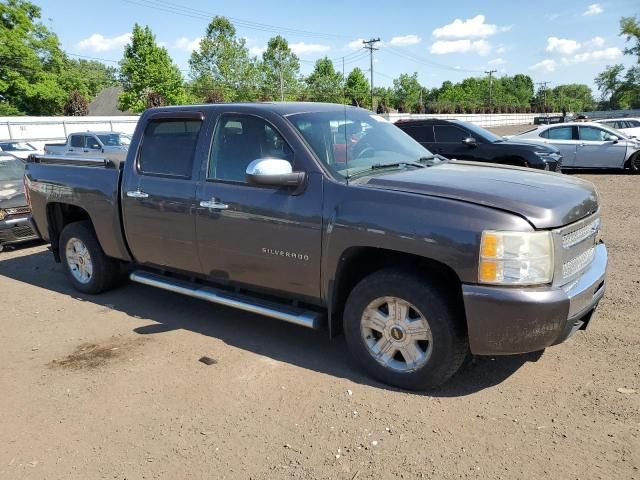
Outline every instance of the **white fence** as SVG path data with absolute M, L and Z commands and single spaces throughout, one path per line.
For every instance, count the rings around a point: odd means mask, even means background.
M 86 131 L 114 131 L 128 133 L 133 133 L 139 117 L 135 116 L 93 117 L 0 117 L 0 140 L 21 140 L 38 143 L 57 141 L 64 141 L 70 133 Z
M 544 116 L 540 113 L 522 114 L 406 114 L 392 113 L 383 115 L 387 119 L 394 123 L 402 119 L 427 119 L 431 118 L 446 119 L 455 119 L 475 124 L 482 127 L 493 127 L 511 125 L 516 125 L 533 124 L 535 117 Z M 550 113 L 549 116 L 560 115 L 562 113 Z

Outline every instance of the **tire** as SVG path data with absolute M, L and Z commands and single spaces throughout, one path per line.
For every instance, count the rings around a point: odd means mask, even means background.
M 100 246 L 90 222 L 84 221 L 68 224 L 60 234 L 60 256 L 66 274 L 75 289 L 83 293 L 96 294 L 106 291 L 116 286 L 120 279 L 120 269 L 119 262 L 106 256 Z
M 437 289 L 417 275 L 394 269 L 384 269 L 366 277 L 351 291 L 346 304 L 343 319 L 346 341 L 354 358 L 370 376 L 386 384 L 409 390 L 425 390 L 435 388 L 450 379 L 461 367 L 469 350 L 464 319 L 452 303 Z M 404 323 L 392 320 L 394 318 L 405 318 Z M 400 312 L 398 316 L 393 316 L 392 311 Z M 369 327 L 375 325 L 378 330 Z
M 629 171 L 633 174 L 640 174 L 640 153 L 636 153 L 628 160 L 628 164 Z

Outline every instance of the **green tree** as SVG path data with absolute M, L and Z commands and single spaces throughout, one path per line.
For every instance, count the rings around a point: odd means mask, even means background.
M 345 84 L 345 93 L 348 101 L 355 106 L 366 107 L 370 108 L 370 85 L 368 80 L 360 68 L 356 67 L 348 74 Z
M 205 35 L 200 43 L 199 49 L 192 52 L 189 62 L 190 67 L 191 87 L 195 94 L 204 97 L 210 91 L 216 91 L 227 101 L 250 101 L 255 100 L 257 93 L 257 81 L 258 71 L 256 61 L 250 57 L 244 38 L 236 38 L 236 29 L 227 18 L 216 16 L 208 25 Z
M 66 61 L 65 68 L 60 78 L 60 82 L 66 91 L 78 91 L 89 98 L 93 98 L 105 88 L 118 85 L 117 72 L 116 68 L 104 64 L 98 61 L 81 59 L 77 60 L 71 59 Z
M 3 110 L 7 112 L 18 111 L 33 115 L 52 115 L 61 113 L 63 105 L 67 99 L 67 93 L 59 83 L 59 79 L 64 70 L 66 60 L 57 36 L 46 28 L 40 21 L 41 9 L 27 0 L 8 0 L 0 3 L 0 93 L 3 97 Z
M 579 112 L 590 111 L 595 108 L 595 103 L 592 91 L 590 87 L 584 84 L 566 84 L 557 86 L 547 92 L 548 96 L 548 103 L 553 111 L 559 112 L 564 110 L 571 112 Z
M 622 17 L 620 21 L 620 26 L 621 30 L 620 35 L 626 36 L 627 43 L 632 41 L 632 45 L 625 48 L 624 53 L 628 55 L 637 55 L 636 63 L 640 63 L 640 20 L 634 17 Z
M 283 36 L 277 35 L 269 40 L 266 51 L 262 53 L 262 61 L 260 65 L 262 98 L 265 100 L 294 100 L 299 89 L 300 62 L 298 58 L 289 47 L 287 40 Z
M 326 57 L 316 61 L 313 72 L 306 77 L 305 81 L 307 88 L 304 95 L 305 99 L 321 102 L 342 103 L 343 99 L 343 81 L 342 74 L 335 71 L 333 63 Z
M 604 71 L 599 74 L 594 80 L 596 85 L 600 91 L 603 99 L 607 101 L 609 108 L 616 108 L 616 94 L 619 88 L 622 84 L 621 76 L 624 71 L 624 67 L 621 63 L 611 66 L 608 65 Z
M 157 45 L 152 30 L 148 26 L 142 27 L 136 23 L 133 29 L 131 43 L 126 45 L 123 58 L 120 62 L 120 80 L 124 89 L 119 98 L 119 109 L 140 112 L 147 107 L 150 95 L 160 95 L 168 105 L 182 104 L 187 101 L 184 89 L 182 76 L 179 69 L 173 62 L 165 48 Z
M 418 112 L 422 97 L 423 89 L 418 80 L 416 71 L 412 75 L 406 74 L 401 74 L 398 78 L 393 80 L 393 88 L 395 105 L 399 112 L 414 113 Z

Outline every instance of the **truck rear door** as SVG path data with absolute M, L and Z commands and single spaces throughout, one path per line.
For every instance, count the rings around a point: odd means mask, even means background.
M 304 151 L 294 151 L 274 123 L 255 115 L 243 114 L 222 114 L 217 121 L 208 161 L 198 193 L 197 238 L 203 272 L 213 280 L 264 288 L 301 297 L 317 299 L 320 294 L 321 229 L 322 223 L 322 175 L 308 175 L 308 182 L 304 191 L 294 194 L 290 189 L 249 185 L 245 180 L 246 167 L 253 161 L 260 158 L 281 158 L 292 163 L 294 171 L 304 171 Z M 284 129 L 286 125 L 278 124 Z
M 195 233 L 196 189 L 197 181 L 194 176 L 194 159 L 197 155 L 203 118 L 201 112 L 172 112 L 153 114 L 149 117 L 133 162 L 126 162 L 122 193 L 122 205 L 126 239 L 134 258 L 138 263 L 193 272 L 200 272 Z

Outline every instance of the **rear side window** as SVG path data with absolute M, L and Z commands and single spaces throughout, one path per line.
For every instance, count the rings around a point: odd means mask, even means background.
M 84 146 L 84 136 L 82 135 L 72 135 L 70 143 L 71 147 L 79 148 L 83 148 Z
M 418 126 L 412 126 L 402 127 L 402 129 L 414 139 L 419 142 L 424 143 L 431 143 L 435 142 L 435 138 L 433 129 L 433 125 L 422 125 Z
M 573 140 L 573 127 L 568 126 L 566 127 L 558 127 L 549 129 L 544 133 L 548 132 L 548 136 L 544 134 L 545 138 L 561 140 Z
M 138 161 L 138 167 L 141 173 L 153 175 L 186 178 L 191 178 L 193 160 L 199 132 L 202 124 L 201 120 L 168 119 L 170 120 L 158 120 L 149 122 L 144 133 Z
M 629 124 L 630 128 L 640 127 L 640 121 L 634 120 L 630 120 L 626 122 Z
M 435 138 L 438 143 L 460 143 L 466 138 L 470 136 L 467 132 L 457 127 L 448 125 L 444 126 L 437 125 L 434 127 L 435 133 Z

